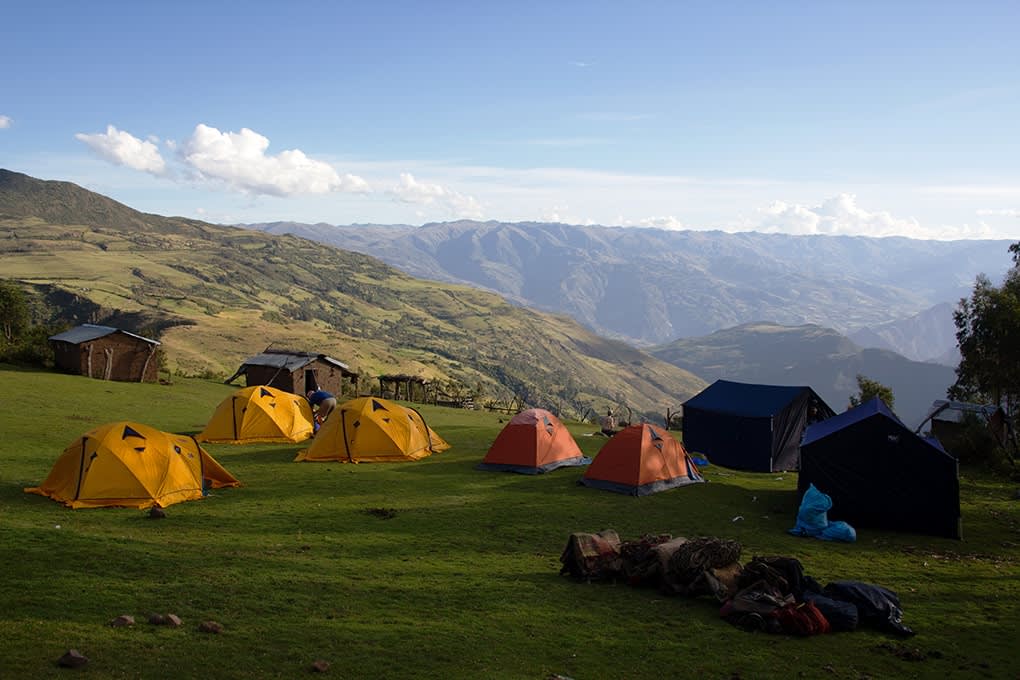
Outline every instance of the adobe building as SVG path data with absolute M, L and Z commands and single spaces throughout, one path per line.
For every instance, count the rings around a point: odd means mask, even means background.
M 84 324 L 52 336 L 48 340 L 53 350 L 56 367 L 67 372 L 107 380 L 138 382 L 156 382 L 158 378 L 158 360 L 154 357 L 161 342 L 112 327 L 92 324 Z
M 322 389 L 339 396 L 346 393 L 357 395 L 359 374 L 351 370 L 345 363 L 323 354 L 268 348 L 261 353 L 246 359 L 233 375 L 224 382 L 230 383 L 242 375 L 246 376 L 246 386 L 265 385 L 303 396 L 310 390 Z

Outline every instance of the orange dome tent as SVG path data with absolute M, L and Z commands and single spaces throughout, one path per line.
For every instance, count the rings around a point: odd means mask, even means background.
M 390 462 L 417 460 L 450 448 L 449 444 L 430 428 L 417 410 L 378 397 L 364 397 L 341 403 L 329 416 L 319 430 L 309 448 L 299 452 L 295 461 Z
M 612 437 L 601 449 L 581 480 L 582 485 L 637 496 L 647 495 L 679 486 L 705 481 L 680 442 L 667 432 L 652 424 L 637 424 L 625 428 Z
M 192 437 L 167 433 L 139 423 L 120 421 L 100 426 L 70 443 L 39 487 L 26 488 L 25 492 L 47 496 L 72 508 L 103 507 L 128 507 L 144 509 L 155 505 L 165 507 L 175 503 L 202 498 L 208 488 L 238 486 L 239 482 L 215 461 Z
M 500 432 L 477 469 L 492 471 L 507 471 L 525 474 L 539 474 L 561 467 L 591 464 L 591 458 L 584 457 L 576 442 L 563 424 L 550 411 L 535 408 L 523 411 L 515 415 Z

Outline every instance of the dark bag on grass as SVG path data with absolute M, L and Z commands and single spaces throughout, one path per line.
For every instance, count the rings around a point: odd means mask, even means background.
M 820 588 L 812 578 L 805 575 L 801 562 L 797 558 L 782 556 L 754 556 L 749 564 L 744 567 L 745 572 L 757 573 L 784 592 L 794 595 L 797 600 L 801 600 L 804 591 L 813 587 Z
M 830 598 L 817 592 L 805 591 L 803 600 L 812 602 L 829 622 L 833 632 L 851 632 L 857 629 L 859 616 L 857 606 L 853 603 Z
M 816 606 L 811 601 L 794 604 L 790 604 L 778 609 L 775 614 L 784 632 L 800 636 L 812 636 L 830 632 L 830 625 L 828 621 Z
M 782 608 L 795 603 L 791 596 L 785 595 L 764 580 L 760 580 L 742 589 L 723 604 L 720 610 L 720 616 L 733 625 L 751 631 L 758 630 L 770 633 L 779 633 L 784 632 L 776 614 Z
M 671 556 L 663 577 L 662 589 L 664 593 L 690 596 L 707 595 L 719 596 L 718 578 L 710 578 L 712 570 L 726 570 L 739 561 L 742 546 L 737 541 L 712 537 L 699 537 L 690 540 L 679 547 Z
M 612 528 L 596 533 L 571 533 L 560 559 L 563 565 L 559 574 L 568 574 L 575 578 L 590 581 L 615 579 L 620 573 L 622 563 L 620 555 L 621 542 L 617 533 Z
M 852 603 L 857 607 L 860 623 L 874 626 L 882 630 L 906 637 L 913 636 L 915 632 L 902 623 L 902 611 L 898 597 L 895 593 L 881 586 L 853 581 L 836 581 L 826 585 L 823 594 L 834 599 Z
M 621 570 L 628 584 L 635 586 L 654 586 L 659 584 L 662 572 L 660 559 L 657 548 L 672 541 L 673 537 L 669 534 L 652 535 L 647 534 L 637 540 L 623 542 L 620 547 Z

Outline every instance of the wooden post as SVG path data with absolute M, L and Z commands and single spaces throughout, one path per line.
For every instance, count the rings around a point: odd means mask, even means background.
M 110 380 L 111 378 L 113 367 L 113 354 L 114 352 L 112 348 L 104 348 L 104 353 L 106 360 L 106 364 L 104 374 L 104 380 Z
M 149 345 L 148 348 L 149 351 L 145 361 L 142 368 L 140 377 L 138 382 L 144 382 L 147 368 L 154 354 L 156 347 L 155 345 Z

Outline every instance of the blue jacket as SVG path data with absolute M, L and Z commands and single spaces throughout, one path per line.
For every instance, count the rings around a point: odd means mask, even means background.
M 327 399 L 335 398 L 333 394 L 323 390 L 317 390 L 307 399 L 312 406 L 317 406 Z

